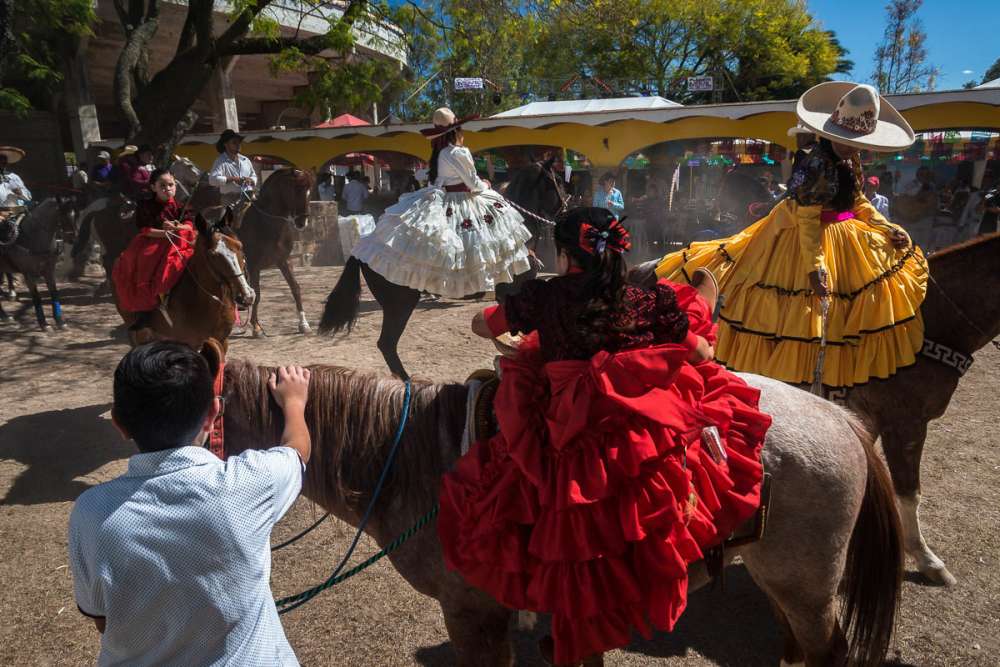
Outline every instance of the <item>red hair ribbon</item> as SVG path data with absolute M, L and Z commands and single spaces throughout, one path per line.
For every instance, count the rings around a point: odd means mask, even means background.
M 582 249 L 592 255 L 600 255 L 607 247 L 616 252 L 621 253 L 629 251 L 631 247 L 630 234 L 616 217 L 610 224 L 606 230 L 600 230 L 587 223 L 583 223 L 580 228 L 580 235 L 579 244 Z

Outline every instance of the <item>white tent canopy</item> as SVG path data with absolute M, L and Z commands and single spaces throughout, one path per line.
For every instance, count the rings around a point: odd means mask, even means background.
M 1000 78 L 999 78 L 989 81 L 978 86 L 975 87 L 979 89 L 992 88 L 1000 88 Z
M 491 118 L 511 118 L 610 112 L 643 111 L 677 107 L 683 105 L 655 95 L 650 97 L 636 97 L 534 102 L 491 116 Z

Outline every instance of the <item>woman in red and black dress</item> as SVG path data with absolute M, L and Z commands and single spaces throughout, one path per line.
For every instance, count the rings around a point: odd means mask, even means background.
M 502 380 L 495 403 L 500 433 L 489 441 L 477 442 L 442 481 L 439 532 L 448 566 L 510 608 L 551 613 L 555 664 L 572 664 L 628 644 L 633 627 L 648 636 L 652 628 L 670 630 L 686 605 L 687 565 L 703 558 L 703 550 L 721 542 L 758 507 L 762 472 L 758 456 L 771 419 L 757 410 L 759 392 L 709 360 L 715 336 L 709 306 L 693 287 L 660 282 L 651 289 L 626 284 L 623 252 L 629 248 L 628 233 L 609 211 L 597 207 L 572 210 L 556 227 L 559 278 L 528 282 L 519 294 L 475 317 L 473 331 L 488 338 L 506 332 L 526 334 L 516 357 L 501 360 Z M 703 439 L 718 432 L 721 451 L 703 449 Z
M 135 222 L 140 231 L 116 262 L 113 271 L 117 302 L 121 310 L 139 314 L 131 329 L 135 330 L 143 327 L 151 311 L 158 307 L 182 275 L 187 262 L 194 252 L 197 235 L 193 225 L 191 213 L 175 200 L 176 186 L 174 178 L 168 171 L 159 169 L 150 176 L 154 197 L 141 201 L 136 211 Z

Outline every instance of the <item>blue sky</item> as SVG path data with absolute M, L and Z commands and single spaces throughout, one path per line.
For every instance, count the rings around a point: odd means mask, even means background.
M 969 80 L 981 81 L 985 71 L 1000 55 L 1000 0 L 925 0 L 918 14 L 927 35 L 928 62 L 940 68 L 940 76 L 936 86 L 938 90 L 956 89 Z M 885 25 L 885 0 L 806 0 L 810 11 L 828 29 L 834 30 L 841 42 L 850 52 L 849 58 L 855 62 L 852 80 L 868 81 L 873 71 L 873 57 L 876 46 L 882 38 Z

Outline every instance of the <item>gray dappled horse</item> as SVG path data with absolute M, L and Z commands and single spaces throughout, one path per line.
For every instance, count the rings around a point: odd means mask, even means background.
M 60 231 L 65 236 L 72 236 L 75 232 L 73 221 L 73 206 L 70 199 L 47 198 L 24 214 L 17 225 L 15 238 L 14 222 L 9 221 L 0 223 L 9 227 L 12 240 L 5 245 L 0 245 L 0 274 L 21 273 L 30 292 L 38 325 L 43 330 L 48 328 L 37 283 L 39 278 L 43 279 L 49 292 L 53 318 L 58 328 L 64 328 L 61 304 L 55 279 L 55 270 L 63 241 L 56 236 Z M 0 302 L 0 321 L 9 318 Z
M 762 390 L 760 409 L 774 418 L 762 452 L 764 467 L 773 478 L 767 529 L 761 541 L 726 551 L 728 558 L 740 556 L 753 579 L 769 597 L 788 636 L 784 658 L 787 663 L 805 662 L 810 667 L 844 664 L 880 665 L 889 645 L 900 591 L 902 566 L 898 521 L 889 477 L 874 450 L 871 436 L 844 409 L 799 389 L 763 377 L 747 375 L 743 379 Z M 388 456 L 401 413 L 405 390 L 403 381 L 335 367 L 313 367 L 306 420 L 313 437 L 313 457 L 305 472 L 304 494 L 348 524 L 357 525 Z M 365 531 L 383 547 L 396 539 L 436 505 L 440 477 L 459 459 L 466 416 L 467 386 L 413 382 L 411 408 L 390 481 L 376 505 Z M 509 629 L 514 614 L 446 568 L 433 522 L 388 556 L 396 569 L 413 588 L 439 602 L 455 656 L 451 664 L 506 667 L 515 664 Z M 230 452 L 271 447 L 280 438 L 281 413 L 268 394 L 267 381 L 271 369 L 231 360 L 226 364 L 225 429 Z M 691 591 L 709 581 L 704 562 L 697 562 L 689 570 Z M 844 606 L 837 601 L 843 582 Z
M 326 334 L 352 329 L 360 311 L 361 275 L 383 310 L 383 319 L 377 345 L 391 372 L 401 378 L 408 378 L 407 373 L 398 354 L 398 343 L 414 310 L 420 299 L 420 291 L 392 283 L 352 255 L 345 265 L 342 275 L 327 298 L 319 327 L 320 332 Z M 557 174 L 552 169 L 553 159 L 541 163 L 536 163 L 517 172 L 506 190 L 505 197 L 527 210 L 547 219 L 552 219 L 564 208 L 566 199 Z M 522 213 L 525 223 L 535 240 L 529 247 L 536 244 L 540 234 L 542 224 L 530 216 Z M 532 260 L 532 269 L 515 277 L 514 289 L 525 279 L 537 276 L 538 267 L 537 260 Z M 497 298 L 501 300 L 510 288 L 497 286 Z

